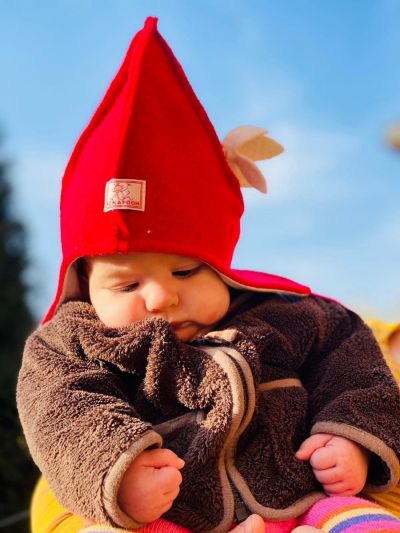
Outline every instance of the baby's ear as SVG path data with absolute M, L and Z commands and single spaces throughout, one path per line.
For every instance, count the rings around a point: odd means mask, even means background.
M 82 301 L 90 302 L 89 291 L 89 282 L 88 278 L 89 272 L 89 265 L 83 256 L 76 261 L 76 272 L 78 280 L 79 290 L 81 297 Z
M 254 163 L 254 161 L 269 159 L 283 152 L 283 147 L 277 142 L 266 135 L 268 131 L 254 126 L 240 126 L 230 131 L 225 137 L 222 143 L 226 158 L 232 170 L 237 177 L 242 187 L 253 187 L 263 193 L 267 193 L 267 183 L 265 178 L 261 171 Z

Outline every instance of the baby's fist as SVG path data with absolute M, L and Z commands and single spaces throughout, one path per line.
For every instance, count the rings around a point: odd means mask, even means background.
M 322 484 L 325 491 L 328 495 L 343 496 L 350 496 L 359 493 L 363 488 L 365 484 L 368 470 L 369 452 L 361 446 L 346 438 L 328 434 L 315 434 L 308 438 L 304 441 L 295 455 L 298 460 L 309 460 L 315 476 L 318 481 Z
M 179 492 L 179 488 L 182 481 L 182 476 L 179 470 L 183 468 L 185 462 L 169 449 L 155 449 L 144 451 L 132 461 L 122 480 L 118 494 L 118 502 L 123 511 L 138 523 L 147 523 L 157 519 L 170 509 Z

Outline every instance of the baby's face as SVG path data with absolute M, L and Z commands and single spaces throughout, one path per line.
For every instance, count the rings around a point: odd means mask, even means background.
M 122 327 L 150 317 L 160 317 L 171 323 L 179 340 L 188 341 L 223 318 L 227 311 L 230 303 L 228 288 L 218 275 L 208 266 L 196 260 L 176 255 L 152 253 L 131 253 L 127 255 L 120 254 L 92 257 L 87 259 L 90 300 L 102 322 L 109 327 Z

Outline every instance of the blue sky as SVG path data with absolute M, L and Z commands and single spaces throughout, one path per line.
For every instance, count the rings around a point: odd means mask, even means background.
M 32 287 L 31 302 L 39 318 L 46 310 L 54 294 L 60 256 L 58 238 L 58 196 L 61 176 L 73 147 L 120 64 L 130 40 L 148 15 L 159 16 L 159 29 L 170 44 L 221 137 L 232 128 L 244 123 L 265 127 L 285 148 L 284 154 L 262 166 L 270 185 L 267 197 L 252 191 L 245 191 L 246 212 L 243 219 L 242 236 L 233 262 L 237 267 L 258 269 L 284 275 L 311 286 L 315 292 L 328 295 L 365 314 L 391 320 L 400 319 L 400 208 L 400 155 L 385 145 L 386 129 L 400 118 L 400 3 L 396 0 L 378 0 L 319 2 L 308 0 L 241 0 L 231 1 L 185 0 L 177 1 L 113 0 L 27 1 L 2 2 L 0 22 L 0 124 L 4 137 L 2 152 L 11 162 L 15 213 L 27 223 L 31 264 L 28 274 Z

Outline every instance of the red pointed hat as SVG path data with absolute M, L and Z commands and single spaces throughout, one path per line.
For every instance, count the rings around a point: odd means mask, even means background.
M 243 202 L 238 180 L 228 164 L 222 146 L 208 117 L 190 85 L 179 63 L 157 29 L 157 19 L 150 17 L 134 38 L 120 68 L 93 117 L 79 139 L 68 164 L 63 179 L 61 197 L 61 235 L 63 256 L 56 297 L 44 320 L 50 319 L 60 303 L 79 294 L 75 262 L 81 256 L 135 252 L 171 253 L 197 258 L 216 269 L 229 285 L 254 290 L 283 291 L 307 295 L 310 289 L 287 279 L 263 273 L 231 269 L 231 260 L 239 236 Z

